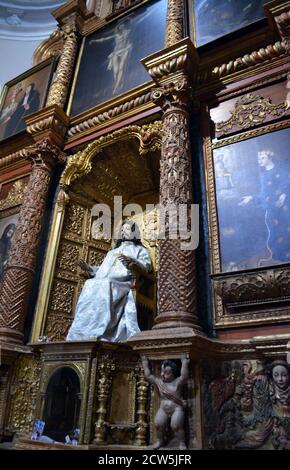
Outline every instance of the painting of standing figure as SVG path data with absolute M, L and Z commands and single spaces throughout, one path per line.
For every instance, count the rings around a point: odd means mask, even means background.
M 18 214 L 14 214 L 16 215 L 6 217 L 0 220 L 0 283 L 3 276 L 3 273 L 7 263 L 12 243 L 12 239 L 15 232 L 18 218 Z
M 75 83 L 75 89 L 70 112 L 73 117 L 107 100 L 120 95 L 133 88 L 150 81 L 150 76 L 139 60 L 164 47 L 167 0 L 156 0 L 135 9 L 128 14 L 117 19 L 85 38 L 83 46 L 83 50 L 78 73 Z
M 226 272 L 275 265 L 290 262 L 290 162 L 289 149 L 290 129 L 286 129 L 257 137 L 214 150 L 214 163 L 216 196 L 219 227 L 222 271 Z

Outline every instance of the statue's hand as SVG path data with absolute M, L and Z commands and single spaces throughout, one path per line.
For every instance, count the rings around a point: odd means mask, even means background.
M 133 260 L 129 257 L 125 255 L 121 254 L 117 256 L 119 257 L 118 258 L 123 264 L 126 268 L 131 270 L 133 269 L 135 264 Z
M 92 270 L 90 266 L 82 259 L 81 258 L 78 262 L 78 265 L 85 273 L 92 274 Z
M 190 361 L 189 354 L 187 353 L 185 353 L 181 355 L 181 360 L 182 362 L 186 362 L 189 363 Z

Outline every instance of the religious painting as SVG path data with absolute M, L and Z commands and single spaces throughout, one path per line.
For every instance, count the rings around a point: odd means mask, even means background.
M 0 219 L 0 283 L 8 260 L 9 252 L 11 248 L 12 239 L 15 232 L 18 219 L 19 213 L 13 215 L 1 218 Z
M 265 17 L 263 6 L 268 0 L 193 0 L 194 18 L 194 33 L 196 46 L 198 47 L 215 40 L 230 33 L 249 25 Z
M 23 118 L 37 111 L 43 107 L 45 103 L 48 89 L 52 74 L 55 62 L 50 59 L 33 68 L 9 82 L 4 86 L 0 108 L 0 141 L 7 138 L 15 135 L 23 131 L 26 127 Z
M 79 69 L 76 79 L 74 96 L 73 96 L 70 115 L 75 116 L 105 101 L 122 94 L 133 88 L 151 80 L 148 73 L 140 62 L 141 59 L 158 50 L 162 49 L 164 45 L 166 22 L 167 0 L 155 0 L 140 6 L 124 16 L 120 17 L 84 39 L 82 55 L 80 61 Z
M 215 149 L 213 153 L 216 195 L 220 242 L 221 263 L 223 272 L 227 272 L 261 267 L 290 262 L 290 158 L 289 151 L 290 129 L 288 128 Z

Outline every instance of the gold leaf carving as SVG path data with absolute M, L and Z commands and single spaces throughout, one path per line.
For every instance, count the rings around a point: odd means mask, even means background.
M 30 356 L 22 355 L 16 362 L 12 380 L 10 392 L 11 396 L 9 423 L 9 427 L 12 431 L 23 432 L 31 432 L 34 419 L 34 406 L 38 392 L 40 376 L 40 363 L 38 362 Z
M 236 101 L 234 110 L 231 114 L 231 117 L 226 121 L 222 121 L 216 124 L 216 131 L 218 136 L 222 136 L 239 129 L 246 129 L 263 123 L 271 118 L 277 118 L 281 117 L 285 114 L 289 107 L 287 102 L 276 104 L 278 105 L 272 104 L 271 100 L 261 95 L 257 95 L 252 93 L 248 93 Z
M 76 273 L 77 269 L 77 263 L 80 256 L 80 247 L 71 243 L 67 242 L 63 242 L 60 248 L 60 250 L 58 258 L 58 267 L 64 270 L 71 271 L 69 272 Z
M 97 266 L 100 265 L 103 260 L 106 253 L 104 253 L 104 252 L 91 249 L 89 252 L 88 263 L 93 266 Z
M 50 341 L 59 341 L 64 340 L 67 334 L 69 328 L 72 322 L 72 318 L 57 314 L 51 313 L 48 315 L 47 322 L 45 332 L 45 336 L 47 336 L 48 337 Z
M 2 210 L 21 204 L 23 200 L 24 192 L 27 186 L 27 181 L 26 181 L 22 179 L 15 182 L 9 192 L 6 198 L 1 200 L 0 203 L 0 210 Z
M 82 234 L 83 221 L 85 213 L 85 209 L 82 207 L 75 204 L 69 204 L 65 220 L 64 231 L 67 232 L 71 232 L 79 236 L 83 235 Z
M 268 300 L 274 301 L 273 299 L 289 297 L 290 295 L 290 270 L 287 266 L 283 268 L 275 268 L 267 269 L 263 268 L 259 272 L 229 273 L 214 276 L 214 286 L 217 292 L 223 299 L 227 303 L 253 302 L 257 303 L 260 301 L 264 302 Z
M 160 120 L 141 127 L 136 125 L 128 126 L 106 135 L 100 137 L 91 143 L 82 151 L 80 151 L 75 154 L 68 160 L 61 178 L 61 184 L 64 186 L 68 186 L 74 181 L 80 177 L 89 174 L 91 170 L 91 163 L 92 159 L 101 149 L 121 140 L 138 139 L 140 143 L 139 151 L 141 155 L 160 149 L 162 136 Z
M 55 311 L 61 311 L 68 315 L 72 315 L 73 303 L 74 290 L 74 286 L 57 280 L 53 289 L 51 303 L 51 309 Z

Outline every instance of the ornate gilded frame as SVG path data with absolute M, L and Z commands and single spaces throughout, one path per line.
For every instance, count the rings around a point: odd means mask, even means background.
M 25 191 L 28 183 L 27 178 L 24 177 L 28 175 L 24 175 L 20 178 L 14 178 L 11 180 L 6 180 L 3 184 L 13 183 L 5 198 L 0 199 L 0 223 L 4 219 L 10 217 L 19 213 L 21 205 L 23 201 Z M 1 194 L 1 189 L 2 185 L 0 185 L 0 196 Z
M 214 317 L 214 324 L 216 328 L 251 326 L 256 324 L 289 321 L 290 311 L 289 305 L 290 295 L 290 289 L 286 287 L 289 283 L 290 268 L 287 264 L 253 269 L 239 272 L 221 273 L 221 257 L 219 239 L 219 231 L 213 161 L 213 150 L 290 127 L 289 105 L 287 101 L 274 106 L 269 99 L 261 97 L 254 93 L 248 95 L 241 90 L 238 102 L 246 101 L 247 96 L 249 102 L 253 100 L 264 108 L 264 112 L 257 116 L 257 122 L 253 122 L 253 114 L 246 108 L 245 122 L 241 121 L 237 129 L 233 119 L 234 111 L 228 121 L 216 124 L 216 139 L 211 138 L 209 126 L 204 141 L 204 157 L 207 193 L 209 240 Z M 272 116 L 273 122 L 267 122 L 269 116 Z M 259 288 L 263 291 L 263 295 L 259 293 Z M 274 81 L 274 76 L 269 82 Z
M 90 134 L 93 130 L 100 129 L 107 126 L 109 121 L 111 126 L 114 123 L 142 112 L 155 109 L 156 105 L 151 101 L 151 91 L 154 86 L 154 83 L 148 74 L 148 81 L 129 90 L 122 94 L 107 100 L 75 116 L 71 117 L 70 124 L 67 135 L 67 142 L 69 143 L 84 135 Z M 79 52 L 73 78 L 72 85 L 67 107 L 67 114 L 70 115 L 74 95 L 82 56 L 86 37 L 91 34 L 97 31 L 137 9 L 142 7 L 148 3 L 152 2 L 152 0 L 144 0 L 118 13 L 109 16 L 106 20 L 100 21 L 93 21 L 83 28 L 82 35 L 82 43 Z

